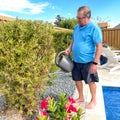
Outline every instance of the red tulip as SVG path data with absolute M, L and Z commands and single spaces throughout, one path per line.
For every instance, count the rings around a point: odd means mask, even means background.
M 75 103 L 75 100 L 69 96 L 68 95 L 68 100 L 71 104 Z
M 48 107 L 48 101 L 46 100 L 42 100 L 40 104 L 41 108 L 43 109 L 47 109 Z
M 77 113 L 77 109 L 71 104 L 68 109 L 68 113 L 74 112 Z
M 46 116 L 48 114 L 46 113 L 48 112 L 44 111 L 42 112 L 43 116 Z

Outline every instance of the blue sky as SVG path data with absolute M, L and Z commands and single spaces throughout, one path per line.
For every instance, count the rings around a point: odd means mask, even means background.
M 0 15 L 6 15 L 14 17 L 23 18 L 21 19 L 42 20 L 52 22 L 55 20 L 56 15 L 61 15 L 62 17 L 69 18 L 75 18 L 76 16 L 76 12 L 79 6 L 81 6 L 86 5 L 90 7 L 92 12 L 92 18 L 96 20 L 98 16 L 102 21 L 108 21 L 111 26 L 114 26 L 120 22 L 120 13 L 119 15 L 120 7 L 120 0 L 0 0 Z

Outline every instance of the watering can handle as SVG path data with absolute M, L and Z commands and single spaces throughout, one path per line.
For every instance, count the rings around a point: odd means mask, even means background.
M 65 53 L 65 51 L 62 51 L 58 53 L 55 58 L 55 62 L 57 66 L 59 66 L 58 61 L 57 62 L 59 55 L 60 57 L 60 55 Z

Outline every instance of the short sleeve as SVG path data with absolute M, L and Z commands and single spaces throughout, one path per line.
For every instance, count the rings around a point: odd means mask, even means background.
M 79 25 L 78 24 L 74 27 L 72 35 L 72 39 L 74 42 L 74 38 L 75 32 L 78 28 Z
M 73 30 L 72 37 L 73 42 L 74 40 L 74 32 Z
M 102 43 L 102 33 L 101 29 L 97 26 L 96 26 L 93 32 L 93 41 L 95 44 Z

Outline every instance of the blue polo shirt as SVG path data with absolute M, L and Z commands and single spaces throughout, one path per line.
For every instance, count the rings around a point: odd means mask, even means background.
M 96 48 L 96 44 L 101 43 L 102 43 L 102 34 L 101 30 L 95 23 L 91 22 L 88 23 L 88 24 L 82 27 L 80 25 L 76 25 L 74 29 L 74 31 L 72 36 L 73 42 L 72 48 L 73 60 L 78 63 L 87 63 L 93 61 L 93 60 L 95 56 Z

